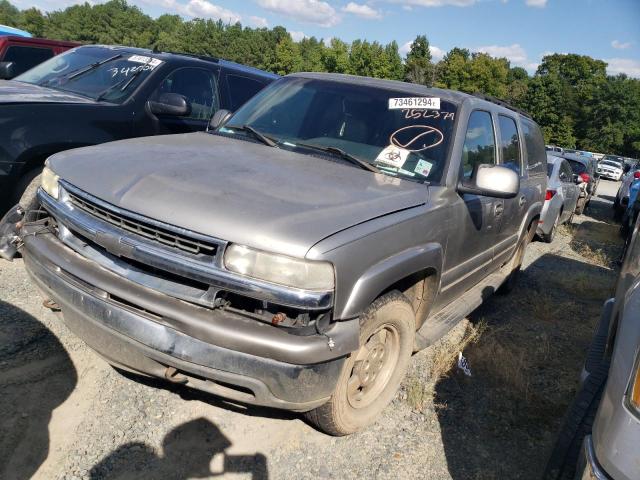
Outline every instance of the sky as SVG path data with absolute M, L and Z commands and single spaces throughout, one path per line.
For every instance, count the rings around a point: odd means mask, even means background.
M 179 14 L 187 19 L 196 17 L 218 19 L 254 27 L 271 27 L 282 25 L 290 31 L 295 41 L 307 35 L 327 40 L 336 37 L 349 42 L 357 38 L 387 43 L 395 39 L 402 55 L 406 54 L 413 39 L 420 34 L 428 35 L 434 59 L 438 60 L 454 46 L 508 58 L 513 66 L 522 66 L 533 74 L 543 56 L 552 53 L 578 53 L 605 60 L 610 74 L 624 73 L 640 79 L 640 0 L 343 0 L 127 0 L 153 17 L 166 13 Z M 11 0 L 19 8 L 37 7 L 44 11 L 61 9 L 82 1 L 70 0 Z

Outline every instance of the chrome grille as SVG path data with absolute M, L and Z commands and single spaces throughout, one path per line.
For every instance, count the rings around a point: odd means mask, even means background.
M 137 219 L 129 218 L 124 215 L 109 210 L 75 194 L 68 191 L 69 198 L 72 204 L 76 207 L 108 223 L 127 231 L 158 242 L 164 245 L 169 246 L 188 253 L 196 255 L 205 255 L 214 257 L 217 250 L 217 245 L 213 243 L 209 243 L 180 234 L 141 221 Z

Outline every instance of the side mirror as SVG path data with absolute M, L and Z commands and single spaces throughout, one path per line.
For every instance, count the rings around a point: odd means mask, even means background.
M 16 71 L 14 62 L 0 62 L 0 79 L 11 79 L 15 77 L 17 72 Z
M 476 167 L 470 181 L 459 182 L 458 189 L 459 193 L 466 193 L 489 197 L 504 198 L 513 198 L 518 194 L 520 185 L 518 174 L 513 170 L 507 167 L 499 165 L 485 165 L 481 164 Z
M 180 116 L 188 116 L 191 112 L 191 106 L 187 101 L 184 96 L 176 93 L 164 93 L 159 96 L 158 100 L 154 101 L 147 101 L 149 109 L 154 115 Z
M 221 110 L 216 111 L 210 120 L 208 126 L 207 131 L 216 129 L 223 125 L 228 121 L 232 114 L 229 110 L 223 109 L 219 109 Z

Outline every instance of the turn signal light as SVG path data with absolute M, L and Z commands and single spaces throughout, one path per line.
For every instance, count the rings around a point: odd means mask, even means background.
M 554 190 L 546 190 L 545 200 L 551 200 L 553 197 L 557 192 Z

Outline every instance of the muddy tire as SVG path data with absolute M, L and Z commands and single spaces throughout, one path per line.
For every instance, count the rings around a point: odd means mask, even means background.
M 320 430 L 330 435 L 339 436 L 351 434 L 374 422 L 394 397 L 406 372 L 413 349 L 415 333 L 415 315 L 410 301 L 399 292 L 395 291 L 384 295 L 375 300 L 361 317 L 360 349 L 352 353 L 345 363 L 332 396 L 327 403 L 305 414 L 308 420 Z
M 583 201 L 578 200 L 577 206 L 575 212 L 576 215 L 582 215 L 584 211 L 586 205 L 586 201 L 583 200 Z
M 37 194 L 37 190 L 41 182 L 41 178 L 42 168 L 36 168 L 26 173 L 19 181 L 14 192 L 14 200 L 13 204 L 20 204 L 27 213 L 31 210 L 38 208 Z
M 560 214 L 556 217 L 556 218 L 551 230 L 548 234 L 541 234 L 540 237 L 545 243 L 552 243 L 553 240 L 555 236 L 559 222 Z

